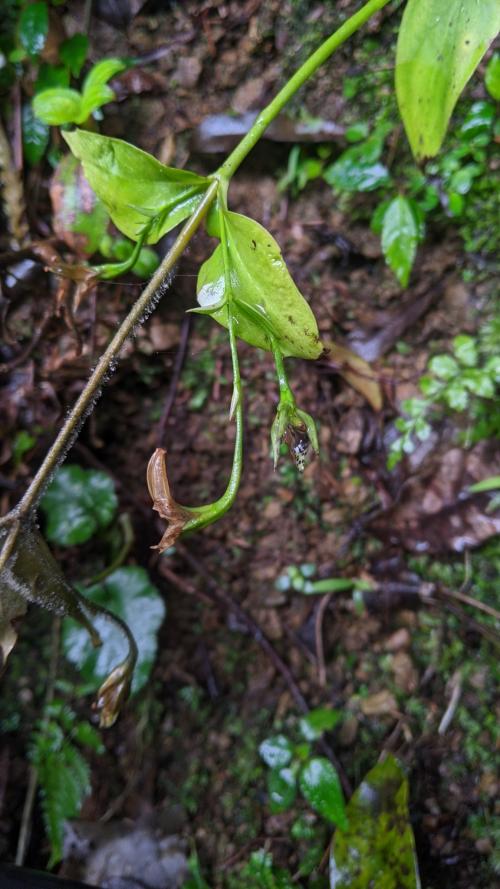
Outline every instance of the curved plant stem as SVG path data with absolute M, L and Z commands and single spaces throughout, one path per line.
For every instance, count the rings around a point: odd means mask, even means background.
M 198 228 L 217 194 L 218 183 L 215 179 L 210 185 L 196 210 L 182 229 L 178 237 L 149 283 L 116 332 L 66 419 L 64 424 L 22 499 L 12 512 L 0 522 L 4 524 L 26 515 L 35 507 L 49 479 L 71 445 L 85 417 L 99 395 L 101 388 L 110 369 L 118 357 L 124 343 L 135 327 L 148 311 L 155 296 L 161 289 L 168 275 Z
M 369 0 L 362 8 L 341 25 L 302 65 L 271 102 L 258 116 L 250 130 L 225 161 L 218 171 L 222 178 L 227 180 L 231 178 L 242 162 L 260 139 L 266 129 L 272 121 L 281 111 L 291 98 L 331 55 L 343 43 L 377 12 L 387 4 L 390 0 Z

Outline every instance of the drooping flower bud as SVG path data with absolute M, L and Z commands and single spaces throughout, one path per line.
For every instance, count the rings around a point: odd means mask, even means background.
M 152 548 L 158 549 L 160 553 L 172 546 L 184 529 L 187 523 L 193 519 L 194 511 L 186 509 L 177 503 L 172 496 L 167 476 L 165 459 L 166 453 L 165 449 L 157 448 L 150 459 L 147 470 L 147 481 L 148 489 L 153 501 L 153 509 L 157 511 L 161 517 L 167 520 L 169 524 L 159 543 Z
M 295 404 L 283 399 L 278 406 L 276 416 L 271 429 L 271 438 L 274 467 L 276 469 L 279 457 L 280 442 L 285 441 L 289 449 L 291 457 L 299 471 L 303 472 L 307 464 L 308 458 L 312 453 L 319 453 L 319 448 L 316 427 L 313 418 L 307 413 L 297 408 Z

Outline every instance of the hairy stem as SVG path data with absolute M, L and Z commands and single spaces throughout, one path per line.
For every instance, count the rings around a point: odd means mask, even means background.
M 185 225 L 156 272 L 127 316 L 121 324 L 99 361 L 79 397 L 67 417 L 64 424 L 22 499 L 13 512 L 18 517 L 25 515 L 34 508 L 46 484 L 70 445 L 82 422 L 98 394 L 111 367 L 117 358 L 126 340 L 150 306 L 151 302 L 198 228 L 217 194 L 218 182 L 213 180 L 196 210 Z
M 366 21 L 387 4 L 390 0 L 370 0 L 366 4 L 339 27 L 303 64 L 285 85 L 271 102 L 258 116 L 252 127 L 219 169 L 219 173 L 222 178 L 230 179 L 242 162 L 260 139 L 267 128 L 292 97 L 301 87 L 333 53 L 345 41 L 363 25 Z

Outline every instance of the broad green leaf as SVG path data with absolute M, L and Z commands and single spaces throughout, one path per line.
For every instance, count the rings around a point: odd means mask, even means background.
M 379 160 L 382 153 L 385 138 L 389 129 L 384 125 L 375 132 L 364 142 L 347 149 L 337 160 L 324 171 L 323 175 L 327 183 L 339 191 L 356 192 L 365 192 L 373 190 L 387 183 L 390 179 L 388 170 Z
M 70 546 L 83 543 L 90 539 L 97 530 L 107 527 L 115 515 L 117 507 L 117 500 L 112 479 L 106 473 L 95 470 L 86 470 L 76 465 L 68 465 L 59 469 L 41 501 L 41 507 L 46 517 L 46 535 L 48 539 L 62 546 Z
M 403 287 L 407 287 L 412 266 L 415 258 L 418 240 L 418 230 L 416 220 L 411 205 L 405 197 L 399 195 L 391 201 L 386 210 L 383 219 L 381 244 L 386 261 Z
M 453 357 L 445 354 L 440 354 L 433 357 L 428 363 L 429 370 L 441 379 L 446 380 L 450 380 L 457 376 L 459 372 L 459 366 Z
M 398 38 L 396 62 L 396 90 L 400 111 L 414 156 L 418 160 L 436 155 L 443 141 L 451 114 L 458 98 L 500 28 L 500 5 L 497 0 L 483 0 L 476 2 L 467 0 L 409 0 L 405 8 Z
M 86 598 L 103 605 L 130 626 L 138 647 L 138 659 L 132 683 L 132 691 L 137 692 L 147 683 L 156 654 L 157 646 L 157 633 L 165 615 L 165 605 L 157 589 L 151 582 L 147 573 L 143 568 L 134 566 L 117 569 L 103 581 L 83 590 Z M 65 621 L 63 629 L 63 646 L 66 657 L 76 666 L 86 681 L 99 683 L 127 654 L 127 646 L 122 632 L 105 617 L 96 616 L 93 622 L 104 644 L 98 649 L 94 648 L 79 625 L 69 620 Z
M 465 410 L 469 402 L 469 395 L 462 382 L 451 383 L 444 391 L 443 398 L 450 408 L 459 412 Z
M 500 52 L 495 52 L 488 63 L 485 76 L 485 85 L 488 92 L 495 100 L 500 101 Z
M 260 744 L 259 749 L 260 756 L 269 767 L 273 769 L 280 768 L 288 765 L 291 760 L 293 748 L 289 740 L 283 735 L 276 735 L 266 739 Z
M 150 155 L 124 141 L 81 130 L 62 134 L 74 155 L 82 161 L 85 174 L 92 188 L 103 202 L 118 229 L 133 240 L 138 240 L 146 224 L 152 225 L 146 242 L 153 243 L 193 213 L 209 183 L 208 180 L 190 172 L 166 167 Z
M 35 116 L 46 124 L 57 126 L 78 121 L 81 115 L 81 98 L 79 93 L 72 89 L 66 88 L 54 87 L 37 93 L 33 100 L 33 109 Z
M 308 741 L 313 741 L 318 739 L 322 736 L 324 732 L 332 730 L 341 719 L 342 715 L 339 711 L 324 707 L 320 707 L 312 710 L 305 716 L 301 718 L 299 724 L 300 730 L 304 738 Z
M 80 124 L 85 122 L 93 112 L 104 105 L 114 101 L 115 97 L 115 93 L 107 84 L 102 85 L 97 85 L 82 94 L 81 101 L 81 113 L 79 119 L 74 122 Z
M 462 381 L 465 388 L 479 397 L 492 399 L 495 395 L 495 385 L 493 380 L 481 369 L 470 369 L 465 371 L 462 377 Z
M 369 772 L 353 795 L 346 808 L 348 827 L 343 831 L 336 830 L 333 840 L 330 859 L 330 889 L 420 889 L 413 834 L 409 821 L 408 806 L 408 783 L 403 771 L 393 756 L 389 756 Z
M 225 269 L 222 243 L 200 269 L 197 286 L 199 305 L 227 328 L 227 309 L 225 302 L 230 299 L 237 335 L 252 345 L 270 350 L 272 335 L 276 340 L 284 355 L 313 359 L 320 356 L 322 348 L 314 315 L 291 278 L 278 245 L 266 229 L 249 217 L 225 211 L 224 218 L 227 235 L 227 248 L 229 268 Z
M 49 26 L 48 8 L 46 2 L 35 2 L 25 6 L 20 15 L 18 27 L 18 34 L 19 40 L 23 48 L 32 56 L 36 55 L 42 51 L 47 37 Z
M 70 79 L 70 71 L 63 65 L 54 65 L 47 63 L 42 63 L 39 67 L 36 80 L 34 86 L 34 95 L 43 91 L 57 87 L 65 89 L 69 87 Z
M 48 145 L 49 139 L 49 127 L 34 115 L 31 104 L 24 104 L 22 111 L 22 121 L 23 153 L 24 157 L 29 164 L 33 166 L 39 162 L 43 156 Z
M 71 72 L 74 77 L 78 77 L 87 56 L 89 42 L 87 36 L 78 32 L 71 37 L 63 41 L 59 47 L 59 57 Z
M 329 760 L 323 757 L 316 757 L 308 761 L 301 772 L 299 778 L 300 789 L 303 795 L 315 811 L 325 818 L 337 825 L 343 830 L 347 827 L 347 822 L 344 799 L 340 782 L 337 772 Z
M 477 364 L 478 358 L 476 341 L 473 337 L 466 335 L 457 335 L 453 341 L 453 348 L 455 356 L 460 363 L 468 367 L 473 367 Z
M 108 58 L 94 65 L 86 77 L 83 84 L 82 91 L 83 95 L 95 87 L 105 85 L 113 77 L 122 71 L 127 67 L 127 63 L 118 58 Z
M 53 213 L 53 227 L 55 234 L 80 256 L 90 256 L 97 252 L 110 224 L 109 216 L 104 206 L 92 190 L 85 177 L 80 163 L 72 154 L 66 154 L 58 164 L 51 180 L 50 191 Z M 131 241 L 126 241 L 130 252 L 133 248 Z
M 288 810 L 292 805 L 296 796 L 296 780 L 294 772 L 289 768 L 282 768 L 280 769 L 273 769 L 268 773 L 267 786 L 269 797 L 271 813 L 275 814 Z

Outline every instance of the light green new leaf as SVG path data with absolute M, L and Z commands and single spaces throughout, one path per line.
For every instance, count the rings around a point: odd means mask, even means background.
M 405 8 L 399 33 L 396 60 L 396 90 L 400 111 L 414 156 L 418 160 L 436 155 L 443 141 L 451 114 L 459 96 L 500 28 L 500 4 L 495 0 L 409 0 Z
M 488 64 L 485 75 L 485 85 L 488 92 L 495 100 L 500 101 L 500 53 L 495 51 Z
M 271 349 L 271 337 L 275 338 L 284 356 L 291 356 L 314 359 L 321 354 L 322 348 L 314 315 L 290 276 L 278 244 L 265 228 L 248 217 L 230 212 L 224 212 L 224 223 L 227 239 L 227 252 L 229 268 L 225 269 L 223 245 L 219 245 L 209 259 L 202 265 L 198 277 L 197 291 L 199 305 L 227 328 L 227 309 L 226 302 L 230 300 L 237 335 L 250 344 L 265 349 Z
M 308 761 L 301 772 L 299 778 L 299 783 L 302 794 L 314 809 L 322 816 L 337 825 L 343 830 L 347 828 L 347 822 L 345 806 L 341 785 L 337 772 L 329 760 L 323 757 L 315 757 Z
M 125 69 L 127 65 L 123 60 L 116 58 L 108 58 L 94 65 L 84 80 L 82 91 L 83 95 L 95 87 L 104 85 L 113 77 Z
M 416 220 L 409 201 L 404 197 L 399 195 L 390 202 L 384 214 L 382 228 L 382 248 L 386 261 L 403 287 L 407 286 L 412 266 L 415 258 L 418 240 L 418 229 Z
M 346 811 L 349 823 L 347 830 L 335 832 L 330 859 L 330 889 L 419 889 L 420 883 L 415 853 L 414 839 L 408 816 L 408 782 L 400 766 L 393 756 L 389 756 L 368 773 L 349 801 Z
M 74 122 L 79 121 L 82 113 L 82 107 L 80 94 L 76 91 L 69 88 L 54 87 L 40 92 L 33 98 L 33 109 L 35 116 L 46 124 L 53 126 L 57 126 Z
M 85 174 L 92 188 L 103 202 L 118 229 L 133 240 L 137 241 L 146 224 L 151 224 L 146 243 L 155 243 L 165 234 L 193 213 L 209 183 L 207 179 L 190 172 L 167 167 L 150 155 L 124 141 L 81 130 L 62 134 L 74 155 L 82 161 Z
M 117 569 L 103 581 L 84 590 L 86 599 L 103 605 L 120 618 L 130 627 L 138 647 L 138 658 L 131 689 L 136 692 L 145 685 L 149 677 L 156 654 L 158 630 L 165 616 L 165 605 L 156 587 L 152 584 L 146 571 L 142 567 L 132 566 Z M 95 683 L 100 682 L 127 654 L 126 640 L 118 627 L 105 617 L 96 616 L 93 622 L 103 644 L 98 650 L 94 648 L 82 628 L 71 620 L 65 621 L 63 629 L 63 647 L 67 658 L 78 668 L 85 680 Z

